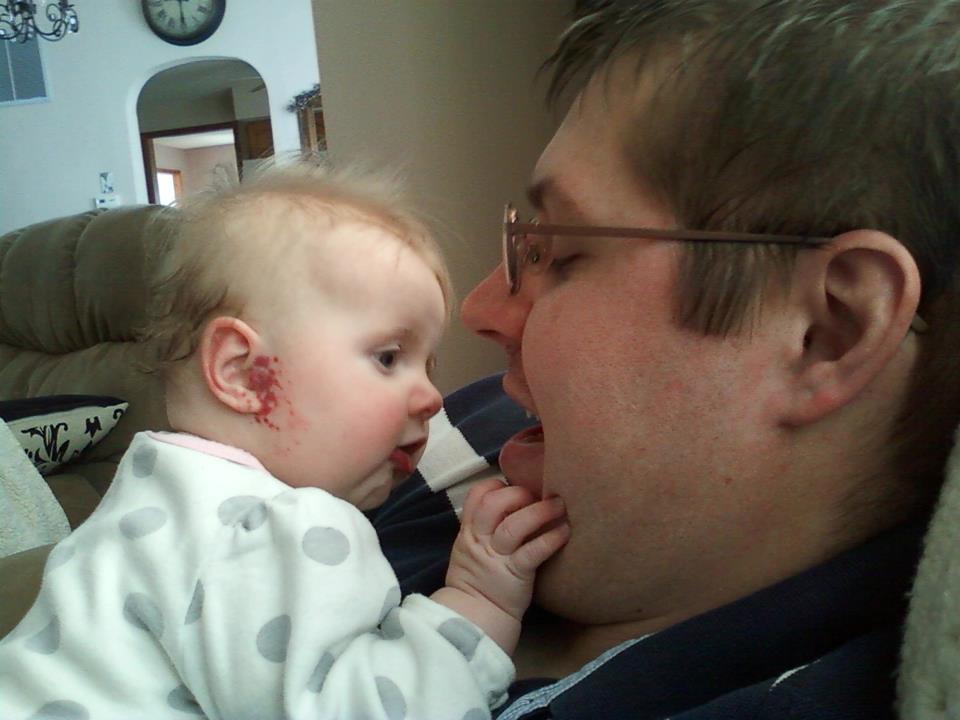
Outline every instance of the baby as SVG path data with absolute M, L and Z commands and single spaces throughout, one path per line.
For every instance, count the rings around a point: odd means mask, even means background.
M 169 421 L 177 433 L 147 432 L 136 435 L 105 498 L 90 518 L 50 553 L 38 602 L 0 646 L 0 719 L 57 718 L 375 718 L 438 720 L 488 717 L 513 678 L 512 654 L 532 591 L 534 570 L 564 544 L 569 534 L 560 500 L 534 501 L 526 491 L 491 481 L 475 488 L 467 498 L 445 585 L 430 598 L 414 594 L 404 599 L 363 510 L 375 508 L 413 471 L 427 442 L 428 421 L 442 405 L 429 376 L 451 303 L 448 274 L 432 237 L 384 179 L 300 162 L 272 168 L 243 184 L 197 196 L 176 212 L 174 232 L 158 266 L 153 318 L 144 336 L 162 349 Z

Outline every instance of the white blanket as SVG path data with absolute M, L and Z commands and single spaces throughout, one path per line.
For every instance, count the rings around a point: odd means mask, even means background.
M 69 534 L 70 528 L 65 514 L 45 481 L 28 458 L 14 435 L 4 422 L 0 419 L 0 557 L 58 541 Z
M 958 430 L 953 451 L 947 465 L 945 482 L 941 491 L 939 502 L 926 535 L 924 550 L 912 590 L 898 683 L 900 720 L 935 720 L 960 717 L 960 694 L 956 690 L 960 676 L 960 430 Z

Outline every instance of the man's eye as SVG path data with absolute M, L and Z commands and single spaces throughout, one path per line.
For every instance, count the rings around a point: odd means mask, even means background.
M 573 264 L 580 259 L 581 256 L 577 254 L 573 254 L 562 257 L 553 257 L 550 266 L 550 272 L 555 274 L 561 278 L 565 278 Z
M 400 348 L 389 348 L 391 349 L 382 350 L 375 352 L 375 361 L 383 368 L 387 370 L 390 370 L 394 368 L 399 359 L 400 352 Z

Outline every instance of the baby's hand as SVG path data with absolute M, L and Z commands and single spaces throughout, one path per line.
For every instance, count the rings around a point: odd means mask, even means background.
M 471 490 L 466 499 L 461 521 L 461 529 L 453 547 L 446 581 L 448 586 L 493 603 L 501 610 L 519 621 L 530 604 L 536 571 L 539 566 L 558 551 L 568 540 L 571 531 L 567 522 L 557 523 L 566 513 L 561 499 L 538 500 L 526 489 L 516 486 L 504 486 L 499 480 L 481 482 Z

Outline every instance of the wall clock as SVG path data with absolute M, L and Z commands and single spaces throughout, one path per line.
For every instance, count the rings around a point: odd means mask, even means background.
M 217 30 L 224 16 L 226 0 L 141 0 L 142 12 L 149 27 L 157 36 L 168 43 L 184 46 L 197 44 L 207 39 Z

